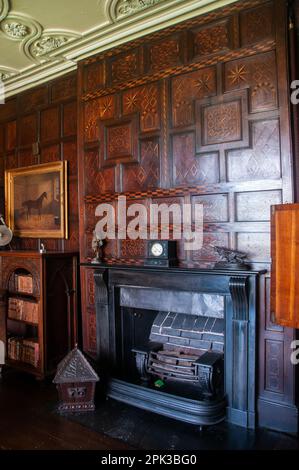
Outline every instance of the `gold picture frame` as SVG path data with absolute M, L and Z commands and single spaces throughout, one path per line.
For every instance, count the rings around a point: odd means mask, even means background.
M 8 170 L 5 171 L 5 199 L 6 217 L 7 223 L 13 232 L 15 236 L 33 238 L 68 238 L 68 209 L 67 178 L 67 161 L 55 162 Z

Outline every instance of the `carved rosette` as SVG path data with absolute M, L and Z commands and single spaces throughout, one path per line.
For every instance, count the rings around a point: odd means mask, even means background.
M 43 29 L 40 25 L 32 19 L 28 19 L 28 18 L 20 14 L 16 15 L 8 14 L 4 20 L 2 20 L 0 27 L 3 34 L 9 39 L 15 41 L 19 41 L 24 44 L 31 38 L 38 34 Z
M 3 29 L 7 36 L 8 36 L 13 39 L 20 40 L 21 40 L 27 36 L 30 32 L 29 28 L 24 24 L 17 22 L 11 21 L 13 22 L 8 22 L 4 23 Z

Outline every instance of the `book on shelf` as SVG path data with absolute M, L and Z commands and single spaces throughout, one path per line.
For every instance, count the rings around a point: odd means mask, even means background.
M 37 367 L 39 362 L 39 344 L 37 339 L 33 338 L 28 338 L 12 337 L 8 339 L 8 357 L 13 360 L 23 362 L 32 366 Z
M 38 324 L 38 303 L 31 301 L 10 297 L 8 303 L 8 318 L 13 319 L 25 321 L 32 323 Z
M 17 292 L 24 293 L 33 294 L 33 277 L 30 275 L 16 274 L 15 277 L 15 289 Z

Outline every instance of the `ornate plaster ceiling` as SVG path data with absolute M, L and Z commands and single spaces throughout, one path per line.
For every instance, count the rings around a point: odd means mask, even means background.
M 84 0 L 4 0 L 0 0 L 0 79 L 5 83 L 5 93 L 7 97 L 75 69 L 78 61 L 85 57 L 102 51 L 143 35 L 222 6 L 235 2 L 237 0 Z

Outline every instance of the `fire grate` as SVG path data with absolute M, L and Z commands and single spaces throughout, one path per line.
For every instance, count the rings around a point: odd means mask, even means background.
M 185 382 L 198 383 L 198 378 L 196 360 L 197 362 L 200 356 L 187 355 L 179 352 L 171 351 L 162 351 L 157 352 L 151 351 L 149 355 L 148 364 L 148 373 L 155 375 L 163 379 L 181 381 Z

